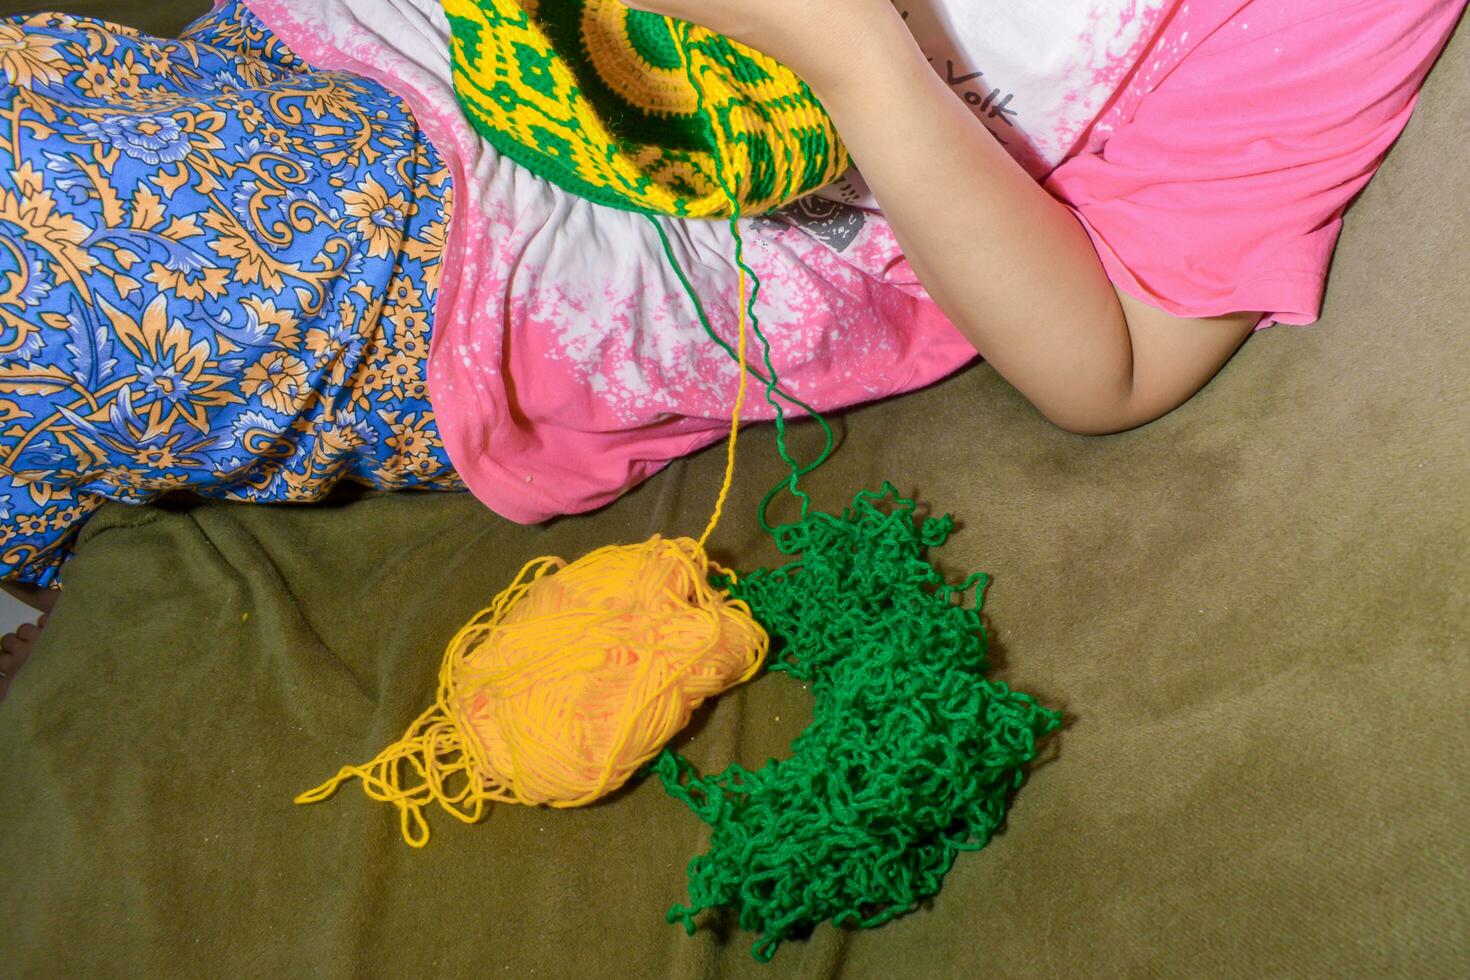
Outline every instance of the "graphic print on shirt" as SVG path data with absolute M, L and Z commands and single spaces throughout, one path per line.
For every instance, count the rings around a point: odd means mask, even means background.
M 756 225 L 767 227 L 784 224 L 794 225 L 836 252 L 843 252 L 857 237 L 867 220 L 866 212 L 861 208 L 814 194 L 809 194 L 773 211 L 753 218 Z

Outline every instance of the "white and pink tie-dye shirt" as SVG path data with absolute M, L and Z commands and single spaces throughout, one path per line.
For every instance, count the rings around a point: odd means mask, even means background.
M 1117 287 L 1182 317 L 1262 310 L 1261 325 L 1315 321 L 1342 209 L 1369 178 L 1410 113 L 1420 83 L 1466 0 L 1163 0 L 894 0 L 934 68 L 1024 166 L 1079 217 Z M 581 201 L 499 155 L 467 125 L 452 95 L 447 24 L 437 0 L 247 0 L 252 10 L 308 63 L 367 74 L 403 96 L 452 171 L 456 192 L 430 354 L 429 392 L 450 458 L 478 499 L 513 521 L 532 522 L 604 505 L 677 457 L 724 437 L 738 378 L 730 357 L 707 338 L 646 217 Z M 837 409 L 927 385 L 963 367 L 977 355 L 929 298 L 856 170 L 842 181 L 769 216 L 741 220 L 747 260 L 761 279 L 758 313 L 784 387 L 822 411 Z M 716 330 L 728 341 L 737 331 L 733 245 L 725 223 L 659 219 Z M 772 408 L 753 397 L 744 418 L 769 420 Z

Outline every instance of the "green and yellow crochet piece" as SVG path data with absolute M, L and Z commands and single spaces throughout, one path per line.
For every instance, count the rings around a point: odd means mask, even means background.
M 605 205 L 647 213 L 706 219 L 730 215 L 731 205 L 717 178 L 716 163 L 736 195 L 741 215 L 762 213 L 834 181 L 850 162 L 829 118 L 806 83 L 774 59 L 702 27 L 626 7 L 620 0 L 444 0 L 453 35 L 452 53 L 454 89 L 472 125 L 502 154 L 576 195 Z

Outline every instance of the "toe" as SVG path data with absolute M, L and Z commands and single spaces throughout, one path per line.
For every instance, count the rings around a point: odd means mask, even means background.
M 39 627 L 34 624 L 27 623 L 19 627 L 16 634 L 21 641 L 28 643 L 34 640 L 39 633 Z
M 0 671 L 11 677 L 29 660 L 34 648 L 33 644 L 21 640 L 14 634 L 6 634 L 0 641 Z

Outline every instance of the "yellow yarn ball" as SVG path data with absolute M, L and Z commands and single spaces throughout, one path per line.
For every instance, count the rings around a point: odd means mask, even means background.
M 493 608 L 462 631 L 451 645 L 454 666 L 449 703 L 462 731 L 473 737 L 469 750 L 484 782 L 513 794 L 517 803 L 581 806 L 619 787 L 689 721 L 693 711 L 706 699 L 751 677 L 762 661 L 769 640 L 744 604 L 710 587 L 708 561 L 692 539 L 655 538 L 639 546 L 604 548 L 535 581 L 501 616 Z
M 686 724 L 702 701 L 752 677 L 764 660 L 770 641 L 745 604 L 709 584 L 711 570 L 731 574 L 710 561 L 698 541 L 655 537 L 639 545 L 604 547 L 568 565 L 557 558 L 540 558 L 524 567 L 515 581 L 451 640 L 441 668 L 438 699 L 397 741 L 364 766 L 347 766 L 320 787 L 296 797 L 298 804 L 327 798 L 345 779 L 360 778 L 368 796 L 399 806 L 404 840 L 421 847 L 430 835 L 421 810 L 433 801 L 466 823 L 478 820 L 487 801 L 570 808 L 593 802 L 618 788 Z

